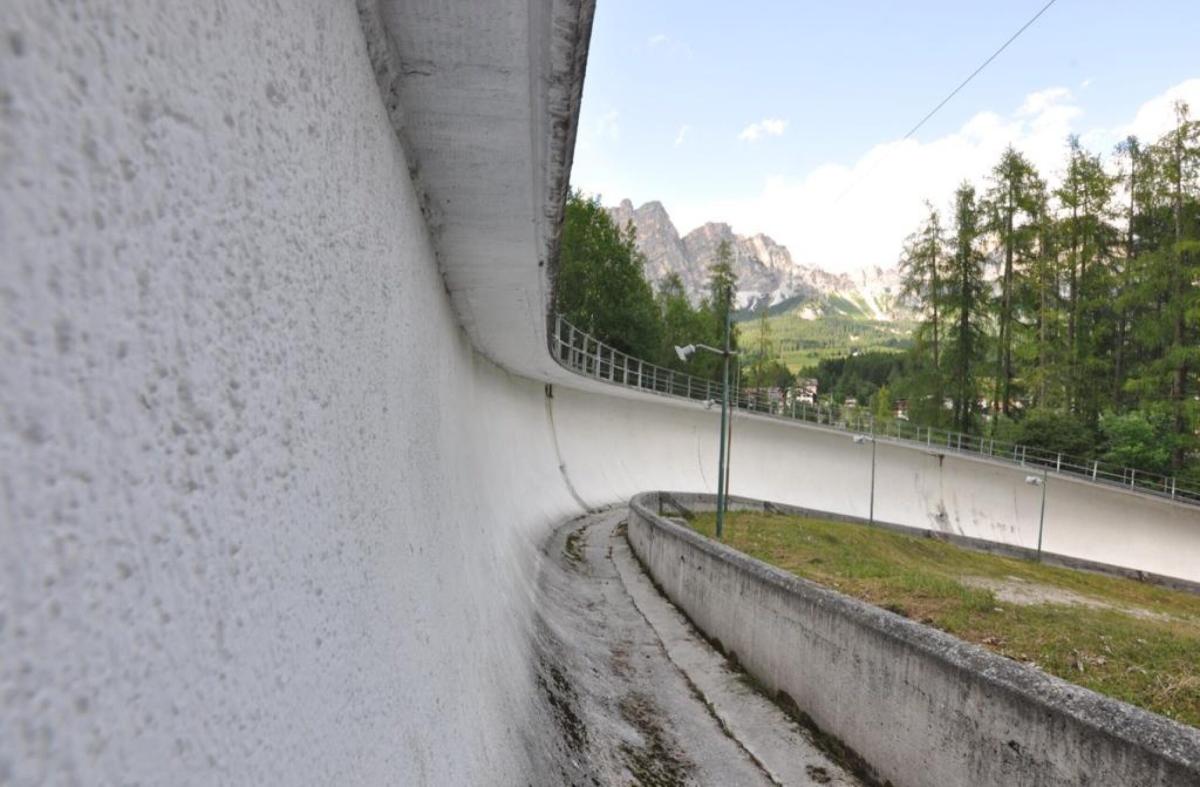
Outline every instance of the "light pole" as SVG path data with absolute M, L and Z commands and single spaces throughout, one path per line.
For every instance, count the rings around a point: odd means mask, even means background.
M 729 482 L 731 470 L 732 450 L 732 413 L 731 411 L 726 431 L 726 456 L 723 493 L 724 499 L 727 500 L 729 495 Z M 735 364 L 732 409 L 736 410 L 739 406 L 740 396 L 740 356 L 734 352 L 733 359 Z
M 876 466 L 876 439 L 873 432 L 874 422 L 872 418 L 871 423 L 872 431 L 870 435 L 857 435 L 853 437 L 854 443 L 859 444 L 870 442 L 872 447 L 871 452 L 871 470 L 869 516 L 869 524 L 874 525 L 874 497 Z
M 1043 537 L 1045 505 L 1047 482 L 1047 471 L 1043 468 L 1043 473 L 1041 477 L 1034 475 L 1025 476 L 1025 483 L 1034 486 L 1040 486 L 1042 490 L 1039 523 L 1037 546 L 1037 560 L 1041 562 L 1041 557 Z
M 727 466 L 727 446 L 729 419 L 729 407 L 730 359 L 733 354 L 730 345 L 731 319 L 731 308 L 726 308 L 724 346 L 724 350 L 701 344 L 692 344 L 674 347 L 680 360 L 686 362 L 698 348 L 723 356 L 723 375 L 718 470 L 716 536 L 720 541 L 723 537 L 726 502 Z

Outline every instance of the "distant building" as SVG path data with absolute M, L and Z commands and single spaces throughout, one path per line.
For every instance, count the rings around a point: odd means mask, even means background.
M 815 378 L 798 378 L 794 389 L 795 393 L 795 401 L 805 404 L 813 404 L 817 401 L 819 380 Z

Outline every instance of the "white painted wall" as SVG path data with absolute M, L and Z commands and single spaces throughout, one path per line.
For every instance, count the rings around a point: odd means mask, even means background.
M 533 252 L 518 272 L 507 258 L 502 275 L 530 285 L 484 287 L 496 260 L 471 245 L 463 221 L 429 232 L 369 60 L 357 10 L 349 3 L 297 0 L 281 11 L 262 3 L 58 5 L 18 0 L 6 6 L 0 44 L 0 691 L 0 783 L 512 783 L 541 777 L 548 720 L 535 714 L 529 628 L 535 612 L 536 545 L 551 524 L 580 511 L 559 465 L 587 505 L 615 502 L 647 488 L 703 491 L 715 483 L 715 412 L 588 384 L 557 368 L 537 344 L 547 275 Z M 848 437 L 757 419 L 739 419 L 734 441 L 734 492 L 851 513 L 865 511 L 866 468 Z M 877 515 L 900 522 L 921 518 L 940 483 L 965 531 L 1017 511 L 1025 543 L 1032 489 L 991 488 L 997 470 L 956 459 L 940 477 L 919 473 L 912 459 Z M 1156 570 L 1195 578 L 1196 515 L 1124 497 L 1119 517 L 1089 506 L 1108 536 L 1047 543 L 1049 549 L 1118 550 Z M 540 201 L 513 199 L 493 222 L 544 220 Z M 439 232 L 460 233 L 452 282 L 434 256 Z M 460 325 L 491 340 L 491 357 L 512 359 L 513 374 L 478 355 Z M 1154 542 L 1167 519 L 1180 541 L 1169 563 Z M 1131 514 L 1145 520 L 1137 550 L 1119 544 Z M 469 316 L 453 309 L 446 289 L 471 288 Z M 1067 517 L 1067 499 L 1048 505 L 1047 518 Z M 438 170 L 431 164 L 418 172 L 437 192 Z M 519 314 L 522 331 L 497 330 Z M 550 409 L 543 382 L 556 383 Z M 546 233 L 528 232 L 531 250 Z

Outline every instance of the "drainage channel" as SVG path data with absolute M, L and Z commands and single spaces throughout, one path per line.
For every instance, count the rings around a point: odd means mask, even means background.
M 807 731 L 756 690 L 743 674 L 708 644 L 673 605 L 657 591 L 632 554 L 624 535 L 625 508 L 615 508 L 566 522 L 547 539 L 539 582 L 538 685 L 561 738 L 561 773 L 547 776 L 547 783 L 679 785 L 688 784 L 757 785 L 857 785 L 861 783 L 818 748 Z

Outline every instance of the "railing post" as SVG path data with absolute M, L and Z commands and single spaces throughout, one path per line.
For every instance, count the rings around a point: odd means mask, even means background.
M 1094 481 L 1097 480 L 1098 470 L 1098 459 L 1093 464 L 1092 480 Z
M 1175 499 L 1176 493 L 1176 478 L 1171 476 L 1171 499 Z
M 1130 468 L 1130 485 L 1131 489 L 1135 487 L 1136 472 L 1136 468 Z
M 1061 452 L 1057 454 L 1056 461 L 1056 472 L 1062 471 L 1061 470 L 1062 456 Z

